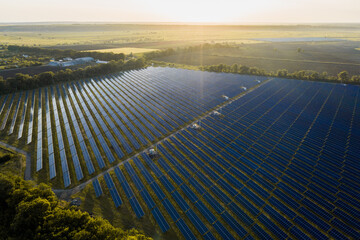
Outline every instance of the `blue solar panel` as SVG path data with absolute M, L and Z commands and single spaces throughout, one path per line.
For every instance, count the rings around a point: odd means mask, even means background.
M 1 125 L 0 130 L 4 130 L 6 126 L 7 121 L 11 111 L 15 95 L 15 93 L 13 93 L 11 99 L 4 117 L 3 116 L 3 121 Z
M 171 193 L 171 192 L 175 190 L 174 186 L 171 183 L 164 175 L 159 178 L 159 179 L 165 187 L 167 191 Z
M 122 203 L 122 201 L 115 186 L 111 177 L 109 173 L 105 173 L 104 176 L 105 181 L 107 185 L 111 196 L 114 202 L 116 207 L 119 207 Z
M 191 202 L 195 203 L 198 199 L 198 198 L 194 192 L 185 184 L 181 185 L 180 187 L 184 193 L 189 199 Z
M 159 200 L 163 200 L 166 197 L 164 193 L 156 182 L 154 182 L 150 184 L 151 187 L 157 196 Z
M 140 192 L 140 193 L 148 207 L 150 209 L 154 208 L 156 204 L 155 203 L 150 195 L 146 189 L 144 189 L 144 190 Z
M 203 196 L 203 198 L 207 201 L 216 212 L 220 214 L 224 211 L 224 209 L 217 200 L 214 199 L 209 193 L 205 193 Z
M 184 212 L 188 210 L 190 208 L 186 201 L 184 199 L 179 193 L 178 191 L 174 191 L 172 194 L 173 197 L 176 202 Z
M 223 239 L 235 239 L 222 224 L 218 221 L 216 221 L 213 225 L 213 226 Z
M 162 202 L 162 203 L 167 211 L 174 222 L 178 221 L 180 218 L 180 216 L 174 207 L 168 199 L 164 199 Z
M 137 217 L 140 218 L 145 214 L 136 198 L 134 197 L 129 200 L 132 207 Z
M 244 237 L 247 233 L 247 232 L 239 223 L 239 222 L 226 211 L 222 213 L 221 216 L 225 221 L 236 233 L 239 237 Z
M 190 210 L 186 212 L 186 214 L 192 223 L 202 236 L 204 234 L 208 231 L 208 229 L 205 225 L 195 213 L 191 208 Z
M 196 202 L 195 205 L 197 208 L 202 214 L 210 223 L 214 223 L 216 220 L 216 218 L 212 213 L 205 205 L 201 200 L 200 200 Z
M 158 208 L 155 208 L 151 211 L 156 221 L 159 225 L 163 233 L 169 230 L 170 228 L 169 224 L 167 222 L 161 213 Z
M 195 236 L 186 224 L 183 219 L 180 219 L 180 220 L 176 222 L 176 224 L 180 231 L 183 235 L 185 239 L 190 240 L 195 240 L 196 238 Z
M 262 213 L 258 218 L 258 220 L 268 228 L 277 238 L 278 239 L 285 239 L 289 236 L 283 232 L 280 228 L 269 219 L 265 216 Z
M 102 194 L 102 190 L 99 182 L 98 179 L 95 179 L 92 181 L 96 196 L 96 197 L 100 197 Z

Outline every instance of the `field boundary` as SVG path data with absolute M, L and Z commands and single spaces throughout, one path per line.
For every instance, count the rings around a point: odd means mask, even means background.
M 237 56 L 239 57 L 233 56 L 220 55 L 208 54 L 203 54 L 204 56 L 215 57 L 221 57 L 236 58 L 240 58 L 253 59 L 262 60 L 281 61 L 297 62 L 310 63 L 328 64 L 332 64 L 347 65 L 360 66 L 360 64 L 359 63 L 355 63 L 337 62 L 328 62 L 324 61 L 306 60 L 289 59 L 283 58 L 272 58 L 264 57 L 246 56 Z

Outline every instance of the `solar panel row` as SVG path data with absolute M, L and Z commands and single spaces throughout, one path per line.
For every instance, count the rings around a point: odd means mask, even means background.
M 24 103 L 23 107 L 22 112 L 20 123 L 19 129 L 18 132 L 18 138 L 16 139 L 20 139 L 22 137 L 23 133 L 24 126 L 25 120 L 25 115 L 27 110 L 28 98 L 29 91 L 26 91 Z
M 41 89 L 39 89 L 38 96 L 38 111 L 37 124 L 38 122 L 37 131 L 37 149 L 36 153 L 37 153 L 36 167 L 36 171 L 38 171 L 42 169 L 43 168 L 43 164 L 42 141 L 42 103 Z M 29 139 L 28 137 L 28 141 L 29 143 Z
M 66 90 L 63 84 L 63 91 L 66 98 L 67 106 L 69 110 L 73 125 L 75 129 L 77 136 L 83 155 L 89 174 L 92 174 L 95 170 L 88 151 L 87 149 L 87 145 L 84 138 L 80 127 L 76 118 L 75 111 L 78 115 L 80 119 L 80 122 L 85 132 L 87 138 L 90 144 L 92 151 L 99 166 L 101 168 L 105 167 L 105 163 L 95 142 L 92 135 L 85 118 L 82 112 L 75 96 L 72 90 L 68 84 L 67 89 L 69 92 L 70 97 L 67 97 Z M 71 105 L 70 98 L 71 98 L 74 104 L 75 110 L 74 111 Z
M 51 99 L 53 110 L 54 117 L 55 121 L 55 126 L 58 144 L 60 155 L 61 166 L 64 184 L 65 187 L 68 187 L 71 183 L 71 181 L 69 169 L 66 156 L 65 148 L 60 121 L 56 100 L 53 87 L 51 85 L 50 89 L 51 93 Z M 74 163 L 76 175 L 81 178 L 83 177 L 82 171 L 78 159 L 75 147 L 72 145 L 70 148 L 72 155 Z M 69 137 L 73 138 L 71 136 L 71 135 Z M 65 117 L 67 116 L 62 116 Z
M 13 133 L 15 126 L 15 124 L 17 117 L 20 106 L 22 96 L 22 92 L 19 93 L 21 94 L 19 94 L 15 109 L 15 114 L 14 112 L 13 118 L 11 122 L 10 128 L 8 134 L 9 135 L 11 135 Z
M 49 163 L 49 171 L 50 179 L 52 179 L 56 177 L 56 176 L 55 156 L 53 142 L 51 118 L 50 106 L 49 103 L 50 99 L 48 96 L 48 90 L 46 87 L 45 92 L 45 99 L 46 127 L 47 136 L 48 144 L 48 153 L 49 159 L 48 157 Z M 69 176 L 67 175 L 64 177 L 66 178 Z M 41 128 L 42 128 L 42 126 L 38 126 Z M 64 180 L 64 184 L 65 184 L 65 178 Z M 69 183 L 67 180 L 66 182 Z
M 9 103 L 8 106 L 7 110 L 3 119 L 3 121 L 1 125 L 0 130 L 4 130 L 6 126 L 7 121 L 11 111 L 15 95 L 15 93 L 13 93 Z
M 69 145 L 71 156 L 75 170 L 75 175 L 76 173 L 77 180 L 81 180 L 84 176 L 82 171 L 81 166 L 76 148 L 72 133 L 70 127 L 70 123 L 69 123 L 62 96 L 60 91 L 59 86 L 56 86 L 57 94 L 63 121 L 67 137 L 66 138 Z

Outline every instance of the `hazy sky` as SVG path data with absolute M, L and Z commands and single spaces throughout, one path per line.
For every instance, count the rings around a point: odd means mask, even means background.
M 10 0 L 4 1 L 0 4 L 0 22 L 75 21 L 90 21 L 94 22 L 101 21 L 144 22 L 148 21 L 153 22 L 234 22 L 284 23 L 307 22 L 360 22 L 360 0 L 219 0 L 215 1 L 211 0 L 99 0 Z

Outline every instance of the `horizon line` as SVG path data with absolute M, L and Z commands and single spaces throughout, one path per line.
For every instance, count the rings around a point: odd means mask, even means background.
M 193 22 L 179 21 L 175 22 L 167 21 L 79 21 L 65 20 L 63 21 L 17 21 L 1 22 L 0 20 L 0 25 L 4 24 L 5 25 L 18 25 L 45 24 L 43 25 L 50 24 L 132 24 L 137 25 L 135 24 L 142 25 L 146 24 L 159 25 L 231 25 L 239 26 L 244 25 L 244 26 L 249 25 L 306 25 L 328 25 L 335 24 L 333 25 L 346 24 L 360 24 L 360 22 Z

